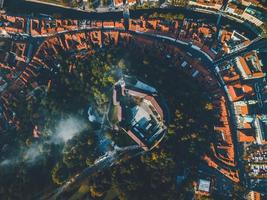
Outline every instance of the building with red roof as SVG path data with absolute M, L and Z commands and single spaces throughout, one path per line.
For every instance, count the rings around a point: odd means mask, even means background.
M 123 0 L 113 0 L 113 3 L 114 7 L 119 7 L 123 6 Z
M 240 56 L 235 59 L 235 63 L 238 71 L 240 75 L 243 79 L 251 79 L 262 78 L 266 75 L 263 73 L 262 66 L 263 66 L 257 55 L 258 54 L 254 51 L 253 51 L 243 56 Z
M 228 85 L 227 84 L 228 92 L 232 101 L 237 101 L 243 99 L 245 97 L 250 96 L 254 94 L 254 90 L 253 87 L 247 84 L 242 84 L 239 82 L 236 82 L 232 83 Z
M 156 89 L 146 84 L 131 77 L 125 76 L 117 82 L 114 86 L 113 95 L 113 104 L 117 112 L 117 119 L 119 124 L 118 126 L 126 133 L 141 147 L 145 150 L 149 150 L 153 148 L 162 140 L 166 133 L 167 128 L 165 124 L 165 119 L 164 112 L 160 104 L 160 101 Z

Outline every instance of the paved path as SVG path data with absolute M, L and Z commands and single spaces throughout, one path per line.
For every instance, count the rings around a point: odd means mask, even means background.
M 134 145 L 130 146 L 121 148 L 119 147 L 115 147 L 113 151 L 107 152 L 104 156 L 99 158 L 97 162 L 92 166 L 85 168 L 82 172 L 77 174 L 63 185 L 60 187 L 37 198 L 40 200 L 44 200 L 48 199 L 51 200 L 55 200 L 70 190 L 73 190 L 79 187 L 82 182 L 87 178 L 95 173 L 96 173 L 112 166 L 121 162 L 121 161 L 125 161 L 137 156 L 145 152 L 137 145 Z

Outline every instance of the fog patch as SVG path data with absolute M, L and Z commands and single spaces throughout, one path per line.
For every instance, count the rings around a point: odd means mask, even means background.
M 0 162 L 0 167 L 8 167 L 13 165 L 17 163 L 18 162 L 14 159 L 6 159 Z
M 87 129 L 88 125 L 87 124 L 84 120 L 74 117 L 69 116 L 65 119 L 62 119 L 59 121 L 54 129 L 50 128 L 49 133 L 51 134 L 49 138 L 44 141 L 42 141 L 39 143 L 32 143 L 29 147 L 22 145 L 16 150 L 18 150 L 15 156 L 11 156 L 7 158 L 6 158 L 2 161 L 0 161 L 0 168 L 5 168 L 15 166 L 17 166 L 21 164 L 24 164 L 29 167 L 37 164 L 41 161 L 45 160 L 47 156 L 47 152 L 49 154 L 46 149 L 47 144 L 48 145 L 54 145 L 63 144 L 70 140 L 75 136 L 79 134 L 83 131 Z
M 71 139 L 78 134 L 83 131 L 86 130 L 87 126 L 87 124 L 84 120 L 78 119 L 74 117 L 69 117 L 69 118 L 62 120 L 61 119 L 55 129 L 55 135 L 54 133 L 51 142 L 53 143 L 57 143 L 66 142 Z
M 43 151 L 42 153 L 41 148 L 43 148 L 43 145 L 38 146 L 37 144 L 34 144 L 29 147 L 31 148 L 26 149 L 22 156 L 23 156 L 23 160 L 25 163 L 31 165 L 29 164 L 34 164 L 38 161 L 40 161 L 43 157 L 42 158 L 43 154 Z

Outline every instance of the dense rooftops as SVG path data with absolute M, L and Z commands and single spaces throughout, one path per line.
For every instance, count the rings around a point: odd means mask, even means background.
M 222 83 L 229 100 L 229 110 L 234 116 L 232 122 L 234 128 L 231 133 L 237 135 L 237 141 L 239 144 L 235 146 L 237 147 L 241 146 L 241 149 L 237 149 L 243 154 L 241 158 L 246 172 L 246 176 L 244 176 L 252 187 L 258 188 L 263 187 L 264 181 L 267 176 L 267 168 L 265 159 L 263 155 L 266 154 L 267 134 L 267 114 L 266 89 L 265 91 L 266 83 L 266 72 L 262 62 L 257 51 L 252 51 L 245 54 L 241 54 L 237 57 L 217 67 L 218 76 L 221 76 Z M 262 161 L 258 162 L 259 158 Z
M 76 53 L 76 57 L 83 56 L 79 51 L 84 50 L 89 54 L 95 46 L 102 46 L 119 43 L 124 44 L 129 41 L 130 34 L 114 30 L 104 31 L 100 29 L 104 27 L 124 28 L 122 21 L 94 21 L 86 22 L 87 27 L 100 28 L 93 31 L 75 30 L 80 27 L 86 27 L 76 20 L 46 20 L 30 19 L 30 32 L 32 36 L 53 36 L 48 38 L 41 44 L 31 62 L 26 64 L 29 49 L 28 44 L 18 41 L 8 44 L 8 50 L 0 54 L 5 62 L 0 64 L 1 68 L 10 71 L 6 76 L 0 79 L 0 92 L 5 89 L 8 81 L 15 81 L 8 92 L 4 92 L 0 95 L 3 102 L 0 111 L 0 120 L 5 119 L 10 123 L 16 124 L 15 118 L 8 105 L 14 101 L 17 92 L 28 87 L 35 87 L 34 79 L 40 73 L 39 68 L 51 68 L 49 59 L 63 50 L 69 50 Z M 260 144 L 266 144 L 266 116 L 253 110 L 259 102 L 256 98 L 260 93 L 255 85 L 264 77 L 263 66 L 255 50 L 232 60 L 225 66 L 220 66 L 219 72 L 222 77 L 224 88 L 229 95 L 229 99 L 234 105 L 235 116 L 237 120 L 237 135 L 240 142 L 256 142 Z M 164 124 L 164 112 L 158 98 L 156 89 L 140 81 L 125 76 L 114 88 L 113 102 L 117 109 L 117 116 L 121 126 L 133 140 L 146 150 L 154 147 L 163 137 L 166 131 Z M 236 160 L 232 136 L 236 132 L 230 128 L 232 122 L 230 117 L 231 107 L 223 93 L 223 87 L 217 83 L 217 79 L 204 67 L 190 58 L 186 59 L 190 55 L 176 49 L 173 55 L 182 55 L 181 66 L 177 58 L 177 66 L 204 85 L 212 96 L 212 102 L 217 120 L 214 129 L 216 140 L 211 145 L 213 155 L 209 155 L 204 158 L 212 168 L 216 169 L 237 183 L 239 179 L 236 167 Z M 130 19 L 130 30 L 153 33 L 163 35 L 193 44 L 213 58 L 221 55 L 218 47 L 213 40 L 217 31 L 216 26 L 202 22 L 197 22 L 183 17 L 179 19 L 170 20 L 160 19 Z M 222 30 L 218 38 L 223 47 L 224 53 L 229 53 L 238 45 L 245 45 L 250 40 L 235 31 Z M 15 28 L 10 28 L 10 23 L 6 22 L 0 29 L 4 35 L 16 32 L 19 26 L 13 24 Z M 154 43 L 138 36 L 135 41 L 141 41 L 142 45 Z M 9 21 L 14 21 L 14 19 L 4 16 Z M 124 98 L 131 99 L 129 102 L 123 100 Z M 26 31 L 24 26 L 20 31 Z M 68 69 L 71 73 L 72 66 Z M 125 104 L 130 108 L 125 109 Z M 7 126 L 0 123 L 2 127 Z M 23 19 L 17 22 L 22 23 Z M 55 35 L 55 33 L 63 33 Z
M 243 56 L 239 56 L 235 59 L 235 63 L 238 70 L 243 79 L 261 78 L 264 77 L 264 74 L 262 70 L 262 64 L 257 55 L 255 51 L 253 51 Z

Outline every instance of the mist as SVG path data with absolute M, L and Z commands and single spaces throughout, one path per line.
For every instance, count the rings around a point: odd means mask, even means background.
M 12 165 L 16 163 L 16 160 L 10 159 L 6 159 L 1 162 L 0 163 L 0 169 L 2 167 L 6 167 Z
M 71 139 L 78 134 L 83 131 L 87 128 L 87 124 L 84 120 L 73 117 L 69 117 L 69 118 L 62 120 L 60 120 L 56 128 L 51 140 L 52 143 L 60 143 L 64 142 L 64 143 Z
M 87 129 L 87 124 L 85 120 L 77 118 L 77 117 L 70 116 L 65 119 L 63 119 L 59 120 L 55 128 L 52 129 L 48 131 L 51 134 L 49 138 L 44 141 L 42 141 L 39 143 L 32 143 L 29 147 L 22 145 L 17 149 L 17 151 L 16 156 L 12 156 L 7 158 L 0 162 L 0 169 L 21 164 L 22 163 L 26 165 L 27 166 L 31 166 L 36 164 L 45 159 L 46 159 L 46 152 L 47 154 L 46 147 L 47 145 L 58 144 L 64 145 L 68 140 L 70 140 L 77 135 L 83 131 Z M 41 135 L 39 139 L 42 139 L 42 135 Z
M 42 153 L 41 149 L 43 148 L 43 145 L 38 146 L 37 144 L 34 144 L 29 147 L 31 148 L 26 149 L 23 153 L 22 157 L 24 162 L 29 165 L 33 164 L 37 162 L 42 159 Z

